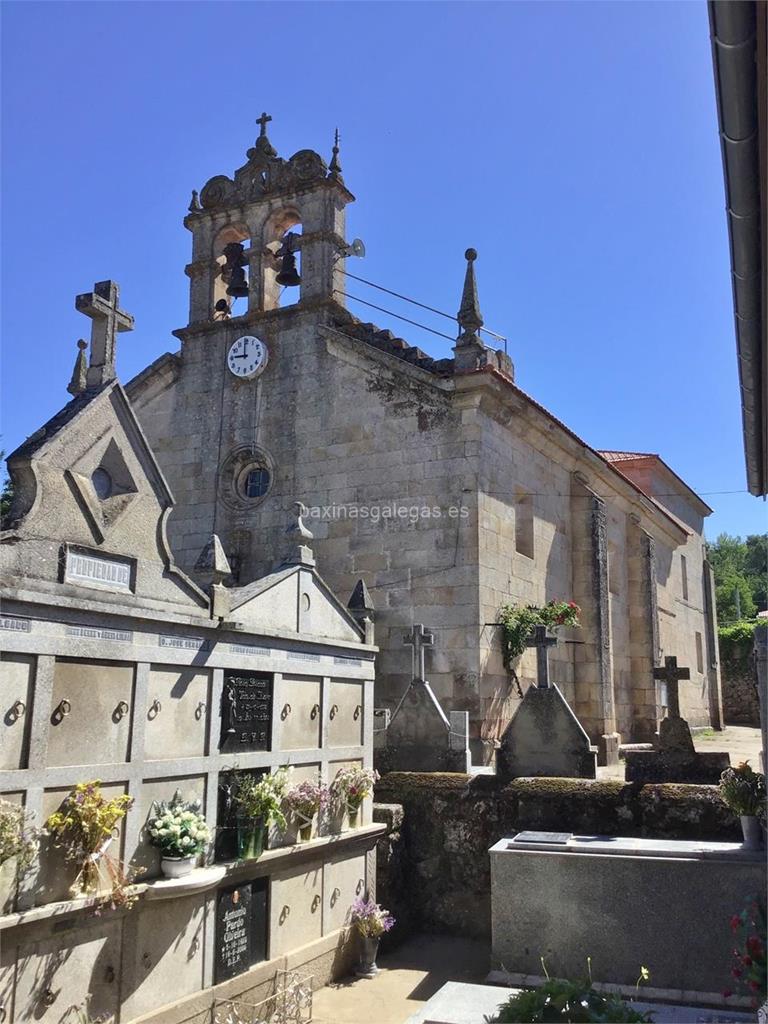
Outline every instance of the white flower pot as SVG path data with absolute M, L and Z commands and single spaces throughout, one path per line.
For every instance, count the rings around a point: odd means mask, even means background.
M 175 857 L 167 857 L 163 856 L 161 859 L 161 869 L 164 876 L 168 878 L 179 878 L 187 875 L 193 871 L 196 865 L 196 856 L 185 857 L 181 858 Z

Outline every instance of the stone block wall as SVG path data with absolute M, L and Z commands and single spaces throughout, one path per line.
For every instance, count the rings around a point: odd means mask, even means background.
M 728 656 L 723 656 L 722 675 L 723 716 L 725 724 L 760 727 L 760 709 L 753 653 L 754 640 L 750 639 L 734 645 L 728 650 Z
M 375 820 L 389 823 L 389 834 L 380 840 L 377 886 L 380 901 L 392 911 L 400 924 L 391 934 L 391 942 L 399 942 L 414 930 L 441 932 L 487 939 L 490 935 L 490 847 L 503 837 L 525 829 L 676 839 L 741 840 L 740 824 L 722 803 L 714 787 L 670 784 L 637 786 L 622 782 L 543 778 L 518 780 L 503 786 L 493 777 L 442 773 L 390 773 L 376 786 L 376 802 L 400 805 L 401 810 L 375 810 Z

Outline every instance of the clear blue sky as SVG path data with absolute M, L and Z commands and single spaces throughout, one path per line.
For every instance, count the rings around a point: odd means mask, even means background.
M 120 336 L 118 370 L 124 381 L 176 343 L 169 331 L 186 323 L 190 237 L 182 224 L 192 188 L 240 166 L 258 131 L 254 120 L 263 109 L 274 115 L 269 137 L 284 157 L 305 146 L 329 155 L 333 128 L 341 127 L 344 178 L 358 200 L 349 210 L 348 235 L 364 238 L 369 255 L 349 269 L 452 313 L 458 308 L 466 246 L 477 247 L 480 297 L 487 326 L 508 336 L 519 384 L 595 447 L 657 452 L 716 509 L 707 533 L 765 531 L 766 505 L 746 494 L 722 178 L 705 3 L 291 3 L 277 3 L 4 3 L 3 48 L 4 219 L 3 230 L 3 446 L 9 451 L 64 403 L 79 336 L 88 337 L 89 322 L 74 311 L 74 296 L 109 276 L 120 283 L 124 308 L 136 316 L 136 331 Z M 374 315 L 434 355 L 448 355 L 449 343 Z M 440 331 L 450 322 L 426 319 Z

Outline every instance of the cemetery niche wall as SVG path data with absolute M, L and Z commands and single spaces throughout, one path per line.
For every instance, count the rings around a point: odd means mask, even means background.
M 368 799 L 354 830 L 343 815 L 320 815 L 310 840 L 297 844 L 296 828 L 271 828 L 261 857 L 237 861 L 231 843 L 225 857 L 212 842 L 184 878 L 161 878 L 158 850 L 148 842 L 146 825 L 155 801 L 197 800 L 209 826 L 224 836 L 235 826 L 219 817 L 222 781 L 234 771 L 265 775 L 292 765 L 292 783 L 310 779 L 329 784 L 341 767 L 372 767 L 374 648 L 370 621 L 360 625 L 316 573 L 308 530 L 295 518 L 272 573 L 243 587 L 227 586 L 230 568 L 215 537 L 200 557 L 199 585 L 177 568 L 165 539 L 174 500 L 119 383 L 112 378 L 81 393 L 11 456 L 9 464 L 16 491 L 11 526 L 1 534 L 3 656 L 0 662 L 0 797 L 32 813 L 38 826 L 59 809 L 77 784 L 99 779 L 104 797 L 128 796 L 134 801 L 115 829 L 107 852 L 137 874 L 124 890 L 133 906 L 94 910 L 111 885 L 100 853 L 98 894 L 72 896 L 78 867 L 50 837 L 42 841 L 30 871 L 19 880 L 6 864 L 0 874 L 0 1016 L 7 1022 L 72 1020 L 73 1008 L 122 1021 L 161 1018 L 168 1023 L 210 1014 L 214 999 L 259 999 L 273 991 L 281 971 L 313 976 L 315 987 L 346 971 L 357 951 L 347 927 L 347 910 L 358 895 L 375 892 L 375 844 L 384 827 L 372 823 Z

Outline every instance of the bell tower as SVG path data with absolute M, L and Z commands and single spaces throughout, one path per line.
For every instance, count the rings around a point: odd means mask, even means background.
M 185 269 L 191 280 L 189 325 L 255 314 L 298 303 L 304 308 L 330 300 L 343 303 L 343 279 L 338 253 L 345 245 L 345 206 L 355 198 L 344 185 L 339 158 L 337 131 L 329 165 L 314 150 L 302 149 L 286 160 L 278 156 L 266 133 L 271 117 L 264 112 L 257 120 L 261 133 L 247 153 L 247 162 L 230 177 L 216 174 L 199 192 L 195 191 L 184 224 L 193 234 L 192 262 Z

